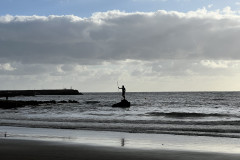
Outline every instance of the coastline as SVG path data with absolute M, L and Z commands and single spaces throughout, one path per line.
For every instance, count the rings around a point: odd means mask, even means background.
M 8 139 L 0 138 L 0 151 L 1 159 L 13 160 L 17 159 L 21 160 L 22 159 L 26 160 L 30 159 L 41 160 L 41 159 L 48 160 L 52 160 L 69 159 L 73 160 L 78 159 L 83 159 L 94 160 L 92 159 L 105 160 L 111 159 L 118 160 L 122 159 L 137 160 L 156 160 L 154 159 L 163 160 L 204 160 L 213 160 L 211 159 L 220 160 L 237 160 L 240 158 L 240 154 L 228 154 L 224 153 L 204 152 L 183 151 L 173 150 L 168 150 L 154 149 L 150 150 L 144 149 L 134 149 L 118 147 L 114 147 L 98 146 L 82 144 L 65 142 L 48 141 L 40 140 L 28 140 L 12 139 Z
M 240 138 L 229 138 L 215 137 L 193 136 L 174 135 L 162 134 L 129 133 L 125 132 L 101 131 L 81 130 L 61 129 L 37 128 L 16 127 L 4 126 L 0 126 L 0 136 L 1 140 L 6 142 L 11 141 L 28 141 L 39 141 L 47 143 L 59 143 L 77 145 L 82 145 L 104 147 L 117 148 L 134 150 L 150 150 L 171 151 L 192 152 L 209 153 L 234 154 L 239 154 L 240 150 L 239 146 L 240 142 Z

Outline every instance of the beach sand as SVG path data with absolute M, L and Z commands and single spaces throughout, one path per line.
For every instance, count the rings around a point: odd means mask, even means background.
M 222 153 L 206 152 L 184 151 L 172 150 L 150 149 L 136 149 L 120 147 L 110 147 L 102 146 L 86 145 L 78 143 L 62 142 L 53 141 L 35 140 L 26 140 L 2 138 L 0 140 L 0 159 L 3 160 L 66 160 L 76 160 L 74 159 L 83 160 L 106 160 L 110 159 L 119 160 L 125 159 L 126 160 L 152 160 L 156 159 L 161 160 L 240 160 L 240 154 L 230 154 Z

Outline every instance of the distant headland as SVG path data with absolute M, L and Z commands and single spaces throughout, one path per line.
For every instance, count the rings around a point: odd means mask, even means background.
M 81 95 L 83 94 L 78 91 L 79 90 L 72 89 L 45 89 L 41 90 L 0 90 L 0 97 L 8 97 L 23 96 L 27 96 L 44 95 Z

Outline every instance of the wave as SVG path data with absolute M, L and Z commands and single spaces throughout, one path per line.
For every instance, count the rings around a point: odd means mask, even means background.
M 146 115 L 153 116 L 158 116 L 173 117 L 179 118 L 188 117 L 228 117 L 231 115 L 227 114 L 211 113 L 207 114 L 209 113 L 196 113 L 180 112 L 171 112 L 167 113 L 163 112 L 149 112 L 147 113 L 146 114 Z
M 127 124 L 137 124 L 142 125 L 140 124 L 153 125 L 157 124 L 160 125 L 164 124 L 175 125 L 202 125 L 209 126 L 228 125 L 239 125 L 240 127 L 240 121 L 239 119 L 233 120 L 228 119 L 210 120 L 183 120 L 181 118 L 181 121 L 177 120 L 158 119 L 156 120 L 136 120 L 116 119 L 96 119 L 88 118 L 90 119 L 85 118 L 81 118 L 57 117 L 53 118 L 53 117 L 48 118 L 48 117 L 37 118 L 23 117 L 1 117 L 0 115 L 0 126 L 4 121 L 16 123 L 23 121 L 29 121 L 29 123 L 34 122 L 36 121 L 40 123 L 40 122 L 45 123 L 45 122 L 64 123 L 97 123 L 101 124 L 102 123 L 109 124 L 113 123 L 114 124 L 120 124 L 118 123 Z M 111 115 L 106 115 L 109 116 Z
M 226 99 L 220 98 L 215 98 L 211 100 L 215 101 L 224 101 Z
M 100 116 L 112 116 L 117 114 L 111 113 L 107 113 L 103 114 L 99 113 L 90 113 L 87 115 Z
M 206 136 L 223 137 L 240 138 L 240 126 L 238 125 L 231 125 L 233 126 L 225 125 L 215 126 L 209 125 L 211 126 L 205 125 L 184 125 L 162 124 L 134 124 L 112 123 L 88 123 L 84 122 L 80 123 L 69 122 L 63 123 L 64 122 L 59 122 L 25 121 L 1 121 L 0 125 L 3 126 L 29 127 L 32 128 L 47 128 L 62 129 L 85 130 L 109 131 L 127 132 L 132 133 L 141 133 L 164 134 L 174 134 L 179 135 Z
M 96 104 L 100 103 L 100 101 L 85 101 L 86 104 Z

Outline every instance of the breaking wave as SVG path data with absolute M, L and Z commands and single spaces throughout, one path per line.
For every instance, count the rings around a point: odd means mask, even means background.
M 226 114 L 210 113 L 196 113 L 180 112 L 172 112 L 168 113 L 160 112 L 149 112 L 147 113 L 146 114 L 146 115 L 153 116 L 158 116 L 173 117 L 177 117 L 181 118 L 188 117 L 227 117 L 231 115 Z
M 29 127 L 34 128 L 46 128 L 63 129 L 86 130 L 109 131 L 113 131 L 135 133 L 142 133 L 165 134 L 188 135 L 206 136 L 223 137 L 240 138 L 240 125 L 239 127 L 240 122 L 226 121 L 219 121 L 212 123 L 208 121 L 204 122 L 189 122 L 167 121 L 133 121 L 135 120 L 129 121 L 130 120 L 123 121 L 119 120 L 119 121 L 102 120 L 104 121 L 91 120 L 65 121 L 58 121 L 56 120 L 48 121 L 40 119 L 38 120 L 20 120 L 22 121 L 10 120 L 5 119 L 0 121 L 0 125 L 3 126 Z

